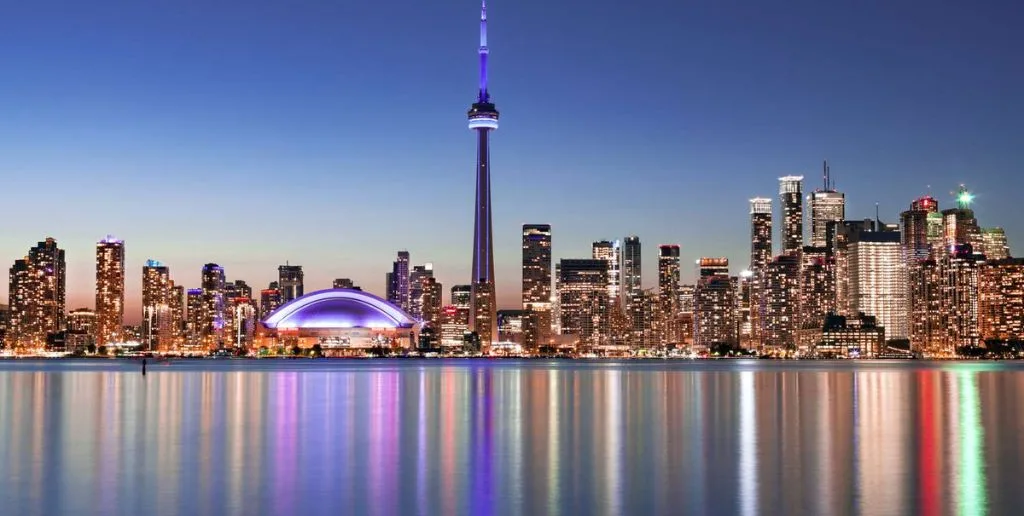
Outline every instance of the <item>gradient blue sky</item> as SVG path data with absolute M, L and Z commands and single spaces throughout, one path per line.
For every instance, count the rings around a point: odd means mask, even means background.
M 128 320 L 138 319 L 141 268 L 147 257 L 163 260 L 178 283 L 197 287 L 202 263 L 223 264 L 228 276 L 264 288 L 285 260 L 305 266 L 307 290 L 330 286 L 333 277 L 348 277 L 379 294 L 396 249 L 409 249 L 414 263 L 433 262 L 446 289 L 469 278 L 475 145 L 464 115 L 475 94 L 478 3 L 474 0 L 361 2 L 294 0 L 35 0 L 5 3 L 0 18 L 0 172 L 5 193 L 0 250 L 8 264 L 48 234 L 68 251 L 69 308 L 93 305 L 94 242 L 109 232 L 127 241 Z M 931 191 L 946 208 L 961 181 L 977 193 L 976 211 L 983 225 L 1005 225 L 1015 252 L 1023 239 L 1024 85 L 1024 9 L 1019 2 L 821 1 L 741 1 L 493 0 L 489 6 L 493 98 L 502 113 L 501 129 L 493 136 L 494 224 L 501 305 L 518 305 L 520 224 L 546 222 L 554 226 L 555 258 L 588 256 L 590 241 L 638 233 L 645 246 L 645 284 L 653 284 L 657 243 L 680 243 L 685 264 L 701 256 L 728 255 L 736 272 L 748 264 L 748 198 L 758 195 L 777 197 L 777 176 L 804 173 L 808 189 L 818 186 L 821 160 L 828 157 L 839 189 L 847 193 L 849 218 L 871 217 L 878 202 L 883 219 L 893 220 L 918 195 Z

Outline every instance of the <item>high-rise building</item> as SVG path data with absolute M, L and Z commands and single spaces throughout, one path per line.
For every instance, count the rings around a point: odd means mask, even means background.
M 332 288 L 337 289 L 356 289 L 357 287 L 352 279 L 348 278 L 335 278 L 332 284 Z
M 804 246 L 801 258 L 800 287 L 801 292 L 798 319 L 800 330 L 812 329 L 819 330 L 823 327 L 827 315 L 836 311 L 835 300 L 833 256 L 826 247 Z M 801 342 L 801 351 L 808 351 L 811 343 Z M 821 331 L 816 331 L 809 334 L 820 336 Z
M 94 335 L 96 327 L 96 316 L 95 311 L 85 308 L 79 308 L 69 312 L 67 319 L 67 329 L 72 332 L 78 332 L 86 334 Z
M 826 319 L 814 342 L 814 349 L 815 355 L 821 358 L 869 358 L 877 356 L 884 350 L 885 341 L 884 337 L 885 333 L 884 328 L 878 325 L 875 317 L 860 314 L 856 317 L 849 317 L 831 314 Z
M 261 289 L 260 300 L 260 320 L 266 319 L 268 315 L 282 305 L 281 292 L 276 288 Z
M 423 322 L 429 323 L 432 328 L 440 330 L 442 322 L 443 289 L 442 284 L 438 282 L 436 278 L 432 276 L 425 276 L 420 280 L 421 284 L 420 307 L 421 313 L 420 317 Z
M 304 295 L 304 278 L 302 266 L 298 265 L 287 264 L 278 266 L 279 276 L 278 282 L 282 297 L 282 302 L 287 302 Z
M 966 244 L 971 245 L 973 250 L 979 252 L 983 246 L 981 231 L 973 211 L 970 206 L 973 201 L 973 195 L 968 192 L 962 184 L 957 194 L 957 208 L 942 210 L 943 224 L 943 242 L 945 250 L 952 249 L 957 246 Z
M 957 348 L 969 346 L 979 346 L 981 342 L 979 299 L 979 271 L 985 261 L 985 256 L 975 253 L 970 243 L 952 247 L 951 252 L 943 252 L 939 262 L 942 303 L 943 325 L 947 332 L 946 345 L 942 351 L 946 356 L 954 354 Z
M 912 260 L 925 260 L 931 257 L 932 245 L 935 241 L 935 235 L 931 234 L 935 231 L 933 214 L 938 215 L 941 222 L 941 217 L 938 213 L 938 202 L 930 196 L 925 196 L 914 200 L 911 204 L 910 209 L 901 213 L 901 242 L 907 257 L 908 263 Z
M 451 304 L 443 308 L 442 337 L 442 345 L 448 347 L 462 347 L 465 342 L 465 336 L 470 330 L 472 287 L 468 285 L 455 285 L 450 290 Z
M 699 260 L 700 273 L 694 292 L 692 314 L 694 351 L 706 352 L 719 345 L 727 345 L 732 348 L 738 347 L 739 343 L 737 312 L 738 305 L 737 300 L 738 278 L 729 276 L 728 258 L 705 258 Z
M 803 248 L 803 219 L 802 176 L 786 176 L 780 178 L 780 198 L 782 210 L 781 240 L 782 244 L 782 254 L 798 254 Z
M 645 324 L 643 313 L 642 260 L 641 243 L 638 236 L 632 235 L 625 238 L 622 248 L 622 272 L 623 296 L 622 305 L 627 316 L 630 331 L 627 337 L 627 342 L 634 348 L 643 347 L 643 339 Z
M 742 349 L 758 349 L 759 345 L 754 338 L 754 316 L 755 310 L 752 302 L 754 299 L 754 273 L 749 270 L 741 271 L 737 279 L 738 283 L 736 296 L 737 308 L 737 319 L 739 346 Z
M 858 316 L 853 307 L 852 290 L 850 281 L 852 264 L 850 250 L 850 243 L 858 233 L 875 231 L 879 225 L 876 220 L 868 219 L 862 220 L 850 220 L 828 225 L 830 234 L 829 239 L 832 243 L 831 255 L 833 260 L 834 274 L 833 272 L 835 295 L 835 309 L 838 314 L 851 317 Z
M 499 341 L 505 343 L 512 343 L 522 345 L 525 337 L 525 330 L 528 325 L 528 311 L 524 310 L 499 310 L 497 314 Z
M 979 277 L 979 323 L 982 341 L 994 340 L 1005 341 L 1024 341 L 1024 259 L 1003 258 L 998 260 L 989 260 L 981 267 Z
M 392 271 L 388 278 L 388 301 L 406 311 L 410 311 L 410 255 L 408 251 L 398 251 L 397 258 L 393 263 Z
M 204 323 L 207 315 L 204 304 L 204 290 L 200 288 L 188 289 L 186 293 L 186 314 L 185 343 L 186 347 L 196 350 L 204 346 L 203 340 L 205 327 Z
M 911 347 L 913 351 L 929 356 L 941 356 L 946 346 L 947 333 L 944 324 L 944 316 L 942 310 L 942 275 L 935 259 L 913 260 L 907 264 L 909 325 Z
M 97 325 L 96 338 L 98 345 L 105 346 L 119 341 L 124 321 L 125 268 L 124 261 L 124 242 L 109 235 L 96 244 L 96 285 L 95 300 L 96 321 Z
M 476 197 L 474 205 L 474 237 L 471 275 L 472 294 L 471 305 L 471 329 L 476 332 L 483 346 L 487 348 L 496 337 L 496 301 L 493 248 L 493 231 L 492 227 L 489 141 L 490 133 L 498 128 L 499 112 L 491 101 L 488 86 L 487 62 L 488 58 L 486 5 L 484 3 L 481 10 L 479 55 L 480 75 L 478 96 L 468 112 L 469 128 L 477 133 Z
M 765 352 L 776 354 L 796 351 L 797 321 L 799 302 L 799 280 L 800 260 L 795 254 L 778 256 L 768 265 L 763 302 L 764 323 L 763 346 Z
M 245 349 L 253 346 L 257 325 L 257 306 L 251 297 L 236 295 L 225 299 L 225 307 L 224 342 L 225 346 Z
M 552 322 L 552 239 L 551 226 L 547 224 L 524 224 L 522 230 L 522 308 L 528 311 L 530 320 L 526 327 L 523 344 L 530 350 L 550 343 Z
M 982 244 L 981 253 L 985 255 L 986 259 L 990 261 L 1010 259 L 1009 249 L 1006 234 L 1002 227 L 981 228 L 981 240 Z
M 65 327 L 66 285 L 65 251 L 59 248 L 55 239 L 48 238 L 29 250 L 28 255 L 23 259 L 16 260 L 10 271 L 9 304 L 9 317 L 6 341 L 8 347 L 21 348 L 40 348 L 46 345 L 48 336 L 62 331 Z
M 909 329 L 906 275 L 899 231 L 876 230 L 874 231 L 858 231 L 851 234 L 847 244 L 849 251 L 849 314 L 863 313 L 875 317 L 879 325 L 885 328 L 887 340 L 909 338 Z
M 222 267 L 213 263 L 208 263 L 203 266 L 201 277 L 202 291 L 202 315 L 200 333 L 202 344 L 209 349 L 217 349 L 223 347 L 224 343 L 225 313 L 225 302 L 224 297 L 225 275 Z
M 232 282 L 225 282 L 223 292 L 223 296 L 226 302 L 229 298 L 237 297 L 252 298 L 253 290 L 244 280 L 236 280 Z
M 808 196 L 811 214 L 811 237 L 810 246 L 824 248 L 829 246 L 827 239 L 827 227 L 829 222 L 840 222 L 845 220 L 845 195 L 835 190 L 831 180 L 829 165 L 825 162 L 823 166 L 823 175 L 824 183 L 822 189 L 817 189 Z
M 659 245 L 658 277 L 659 291 L 659 312 L 657 318 L 656 332 L 662 340 L 661 344 L 674 344 L 681 340 L 681 333 L 678 322 L 680 311 L 679 303 L 680 299 L 680 246 L 673 244 Z
M 773 254 L 772 235 L 772 202 L 770 198 L 757 197 L 750 199 L 751 235 L 751 246 L 749 270 L 751 271 L 750 300 L 751 339 L 753 343 L 753 347 L 759 349 L 762 343 L 764 331 L 763 300 L 766 289 L 766 277 L 768 266 L 771 262 Z
M 170 319 L 171 325 L 171 332 L 172 342 L 174 347 L 179 347 L 184 344 L 185 336 L 186 311 L 185 310 L 185 290 L 183 285 L 174 285 L 173 279 L 171 282 L 169 303 L 171 315 Z
M 561 259 L 558 265 L 558 288 L 561 334 L 575 336 L 577 349 L 584 350 L 594 349 L 607 343 L 610 328 L 609 323 L 608 273 L 607 264 L 604 260 L 584 259 Z
M 608 263 L 609 275 L 609 283 L 608 288 L 610 301 L 614 306 L 618 306 L 621 294 L 621 245 L 619 241 L 609 241 L 605 240 L 592 243 L 592 259 L 604 260 Z
M 413 266 L 410 273 L 409 284 L 409 312 L 415 319 L 425 319 L 423 312 L 423 290 L 424 280 L 429 277 L 433 277 L 433 267 L 432 263 L 427 263 L 423 265 Z
M 171 348 L 174 336 L 173 315 L 171 307 L 173 282 L 171 281 L 169 268 L 164 264 L 156 260 L 147 260 L 142 270 L 142 323 L 143 345 L 150 350 L 166 350 Z

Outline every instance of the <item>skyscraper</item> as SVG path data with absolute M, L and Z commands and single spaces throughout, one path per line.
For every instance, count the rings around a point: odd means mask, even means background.
M 929 220 L 934 218 L 933 214 L 938 214 L 938 202 L 930 196 L 924 196 L 913 201 L 909 210 L 902 212 L 900 217 L 901 227 L 901 240 L 908 262 L 912 260 L 927 260 L 931 254 L 934 237 L 932 233 L 933 224 Z
M 6 341 L 9 347 L 35 348 L 44 346 L 49 335 L 62 331 L 65 326 L 66 288 L 65 250 L 59 248 L 55 239 L 48 238 L 29 250 L 28 255 L 23 259 L 16 260 L 10 271 L 9 306 L 9 317 Z
M 842 222 L 845 218 L 845 195 L 835 190 L 831 180 L 830 170 L 826 161 L 823 165 L 823 188 L 815 190 L 808 198 L 811 212 L 811 237 L 810 246 L 823 248 L 828 246 L 826 229 L 829 222 Z
M 409 279 L 409 313 L 416 319 L 425 319 L 423 306 L 424 282 L 427 278 L 433 277 L 433 263 L 427 263 L 423 265 L 413 266 Z
M 657 331 L 662 343 L 678 343 L 681 339 L 678 322 L 680 294 L 679 286 L 680 278 L 680 246 L 673 244 L 659 245 L 658 277 L 659 293 L 659 310 Z
M 607 261 L 609 272 L 608 276 L 609 280 L 608 288 L 609 292 L 609 299 L 613 306 L 617 306 L 620 301 L 621 291 L 621 245 L 618 240 L 614 241 L 603 240 L 592 243 L 592 258 Z
M 526 333 L 524 337 L 524 344 L 528 349 L 549 344 L 552 322 L 552 240 L 551 226 L 547 224 L 524 224 L 522 230 L 522 309 L 529 311 L 528 317 L 532 319 L 526 326 Z
M 899 232 L 878 229 L 874 231 L 859 231 L 852 233 L 847 245 L 849 250 L 849 314 L 863 313 L 877 318 L 877 323 L 885 329 L 886 340 L 909 338 L 909 330 L 906 276 Z
M 204 344 L 204 323 L 206 319 L 206 311 L 204 305 L 204 290 L 200 288 L 188 289 L 186 293 L 186 317 L 185 342 L 187 347 L 194 349 L 201 348 Z
M 591 350 L 606 343 L 609 335 L 609 322 L 608 273 L 607 264 L 604 260 L 584 259 L 561 259 L 558 268 L 558 288 L 561 334 L 575 336 L 578 350 Z
M 751 273 L 749 300 L 750 310 L 751 336 L 754 348 L 761 348 L 764 330 L 764 294 L 766 287 L 767 269 L 772 260 L 773 252 L 772 238 L 773 234 L 772 225 L 772 202 L 770 198 L 757 197 L 750 200 L 751 234 L 750 260 L 749 269 Z
M 282 297 L 282 302 L 287 302 L 304 295 L 304 278 L 302 266 L 298 265 L 293 266 L 287 263 L 278 267 L 279 275 L 279 287 Z
M 981 338 L 985 340 L 1019 341 L 1024 340 L 1024 259 L 1006 259 L 989 260 L 981 267 L 979 277 L 979 322 Z
M 474 206 L 474 237 L 472 267 L 471 327 L 478 335 L 483 346 L 488 348 L 496 337 L 496 300 L 492 233 L 489 139 L 490 132 L 498 128 L 499 113 L 490 98 L 487 80 L 487 63 L 488 57 L 486 4 L 482 3 L 481 11 L 479 56 L 480 66 L 479 89 L 477 99 L 468 112 L 469 128 L 477 132 L 476 198 Z
M 764 297 L 764 326 L 763 345 L 766 352 L 777 354 L 795 350 L 797 329 L 796 322 L 799 303 L 799 276 L 800 262 L 797 256 L 791 254 L 778 256 L 767 267 Z
M 968 192 L 962 184 L 957 193 L 957 208 L 942 210 L 943 224 L 943 245 L 948 250 L 961 245 L 968 244 L 972 246 L 973 251 L 980 252 L 983 245 L 980 228 L 970 205 L 973 201 L 973 195 Z
M 633 347 L 642 347 L 645 324 L 644 318 L 642 278 L 642 250 L 639 236 L 632 235 L 625 238 L 622 249 L 622 260 L 623 304 L 631 329 L 628 339 Z
M 124 242 L 109 235 L 96 244 L 96 290 L 95 294 L 96 332 L 96 345 L 105 346 L 119 341 L 124 321 L 125 268 L 124 261 Z
M 718 345 L 727 345 L 733 348 L 738 346 L 737 296 L 738 282 L 736 277 L 729 277 L 728 258 L 705 258 L 699 260 L 700 274 L 694 290 L 693 311 L 693 339 L 694 349 L 699 352 L 705 352 Z
M 282 304 L 280 291 L 276 288 L 270 288 L 261 290 L 260 301 L 260 316 L 261 320 L 266 318 L 269 314 L 278 308 Z
M 781 240 L 782 244 L 782 254 L 797 254 L 802 250 L 803 244 L 802 183 L 803 176 L 786 176 L 780 178 L 780 197 L 782 212 Z
M 410 311 L 410 255 L 408 251 L 398 251 L 397 258 L 393 263 L 392 271 L 388 277 L 388 301 L 406 311 Z
M 961 244 L 953 247 L 950 252 L 943 252 L 939 262 L 941 295 L 942 297 L 941 312 L 944 318 L 943 325 L 947 332 L 947 340 L 942 354 L 952 355 L 957 348 L 967 346 L 978 346 L 981 342 L 979 299 L 979 271 L 984 263 L 984 256 L 976 253 L 970 244 Z
M 1001 227 L 981 228 L 981 240 L 982 244 L 981 253 L 985 255 L 987 260 L 991 261 L 998 260 L 1004 260 L 1010 257 L 1007 239 L 1005 232 Z
M 161 262 L 154 260 L 147 260 L 142 271 L 142 325 L 143 343 L 149 350 L 161 350 L 169 348 L 173 337 L 173 327 L 171 307 L 171 301 L 173 283 L 170 278 L 169 268 Z
M 202 289 L 202 312 L 200 324 L 200 335 L 203 345 L 210 349 L 216 349 L 223 346 L 225 319 L 225 307 L 224 293 L 225 277 L 223 267 L 213 263 L 208 263 L 203 266 L 201 277 Z
M 421 279 L 421 294 L 420 298 L 421 320 L 431 325 L 436 331 L 440 331 L 442 322 L 443 286 L 432 276 L 426 276 Z

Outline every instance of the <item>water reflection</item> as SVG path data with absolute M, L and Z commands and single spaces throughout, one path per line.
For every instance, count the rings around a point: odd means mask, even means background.
M 753 363 L 712 364 L 454 363 L 374 362 L 287 365 L 271 364 L 174 364 L 143 377 L 131 366 L 118 363 L 79 365 L 44 363 L 0 364 L 0 463 L 5 464 L 0 507 L 18 507 L 18 514 L 339 514 L 745 514 L 975 514 L 1016 512 L 1024 500 L 1019 481 L 1024 470 L 1024 409 L 1016 398 L 1024 386 L 1021 366 L 899 364 L 877 365 L 823 364 L 800 366 Z

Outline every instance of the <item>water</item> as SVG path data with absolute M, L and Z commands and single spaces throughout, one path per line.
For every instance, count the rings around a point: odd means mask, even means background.
M 152 366 L 144 378 L 137 363 L 116 361 L 0 362 L 0 514 L 46 514 L 305 514 L 568 514 L 1018 514 L 1024 504 L 1024 365 L 1004 363 L 702 362 L 382 361 L 197 361 Z

